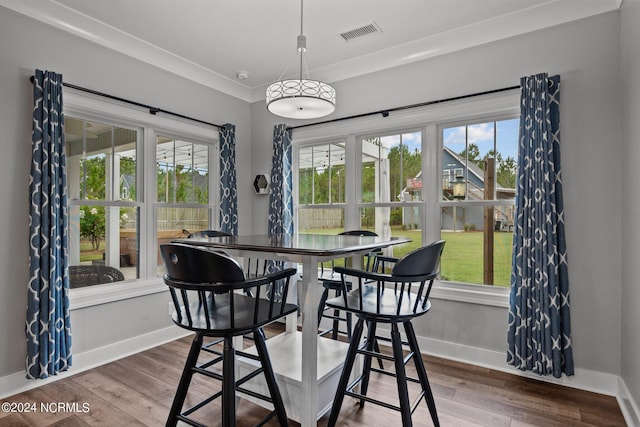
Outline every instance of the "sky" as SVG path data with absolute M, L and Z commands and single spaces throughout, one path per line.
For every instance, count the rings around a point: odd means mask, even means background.
M 503 158 L 510 157 L 517 160 L 517 154 L 519 123 L 519 119 L 497 121 L 496 143 L 498 152 L 502 153 Z M 479 147 L 481 158 L 490 150 L 493 149 L 494 126 L 494 122 L 483 123 L 467 126 L 468 138 L 469 144 L 473 143 Z M 465 149 L 465 126 L 446 128 L 443 132 L 443 144 L 458 154 Z
M 510 155 L 513 159 L 517 159 L 517 147 L 519 124 L 519 118 L 495 122 L 497 126 L 496 142 L 498 151 L 501 152 L 505 159 Z M 478 145 L 480 152 L 480 157 L 483 157 L 486 152 L 493 149 L 494 125 L 494 121 L 490 122 L 471 125 L 467 126 L 469 142 Z M 443 141 L 444 145 L 451 148 L 457 153 L 462 152 L 465 148 L 465 126 L 447 128 L 443 130 Z M 417 150 L 421 151 L 420 132 L 402 134 L 402 143 L 411 151 Z M 400 135 L 396 134 L 380 138 L 385 147 L 390 148 L 400 143 Z

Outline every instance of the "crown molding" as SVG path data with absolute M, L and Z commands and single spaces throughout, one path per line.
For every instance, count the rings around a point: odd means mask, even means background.
M 47 1 L 37 0 L 0 0 L 0 5 L 21 14 L 77 36 L 103 46 L 208 87 L 251 103 L 251 92 L 249 88 L 202 66 L 104 23 L 67 7 L 52 0 Z

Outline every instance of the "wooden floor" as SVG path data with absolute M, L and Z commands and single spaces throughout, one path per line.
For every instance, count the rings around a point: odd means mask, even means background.
M 120 427 L 129 426 L 159 426 L 164 425 L 191 339 L 187 337 L 2 400 L 14 404 L 30 404 L 19 413 L 0 412 L 0 426 L 83 426 L 96 425 Z M 424 356 L 425 363 L 435 396 L 441 426 L 625 426 L 624 420 L 615 398 L 559 386 L 488 369 L 432 357 Z M 342 426 L 376 426 L 393 427 L 401 425 L 399 413 L 370 404 L 359 410 L 354 399 L 347 397 L 343 405 L 338 424 Z M 238 409 L 238 426 L 247 426 L 256 424 L 267 411 L 242 399 Z M 394 378 L 377 375 L 383 378 L 372 378 L 370 394 L 387 397 L 397 395 Z M 200 419 L 213 426 L 220 425 L 219 402 L 201 409 Z M 188 400 L 199 397 L 219 385 L 199 380 L 196 375 Z M 413 415 L 414 426 L 432 426 L 424 401 Z M 318 426 L 327 426 L 327 416 L 319 421 Z M 271 329 L 267 335 L 280 331 Z M 268 425 L 278 425 L 273 419 Z

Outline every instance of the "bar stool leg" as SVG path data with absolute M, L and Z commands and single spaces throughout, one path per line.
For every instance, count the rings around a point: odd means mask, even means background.
M 223 372 L 222 395 L 222 425 L 225 427 L 235 427 L 235 367 L 235 350 L 233 346 L 233 337 L 225 337 L 223 351 Z
M 318 307 L 318 327 L 320 326 L 322 315 L 325 309 L 325 304 L 328 297 L 328 289 L 326 288 L 325 287 L 321 295 L 320 301 Z
M 331 336 L 333 340 L 337 340 L 338 336 L 339 325 L 339 321 L 338 318 L 340 314 L 339 310 L 335 309 L 334 311 L 333 309 L 333 315 L 334 319 L 332 321 L 332 332 Z
M 284 404 L 276 380 L 265 342 L 265 336 L 263 331 L 261 328 L 254 331 L 254 340 L 258 355 L 262 364 L 264 374 L 278 420 L 281 426 L 288 426 L 288 420 Z
M 328 427 L 335 427 L 337 420 L 344 398 L 347 387 L 349 384 L 349 379 L 356 357 L 364 327 L 364 319 L 358 319 L 355 326 L 351 342 L 350 342 L 345 362 L 335 395 L 328 423 Z
M 407 338 L 411 351 L 413 351 L 413 356 L 414 362 L 418 376 L 425 394 L 425 398 L 434 426 L 439 427 L 439 421 L 437 413 L 435 401 L 433 395 L 418 345 L 414 330 L 410 322 L 405 322 L 404 325 Z
M 197 333 L 194 337 L 181 377 L 168 417 L 166 424 L 168 426 L 176 426 L 178 420 L 177 418 L 180 413 L 186 397 L 193 374 L 193 369 L 196 365 L 201 347 L 203 343 L 203 335 Z
M 398 390 L 398 394 L 403 427 L 407 427 L 412 426 L 411 411 L 411 405 L 409 399 L 406 374 L 403 359 L 402 340 L 398 328 L 397 323 L 393 322 L 391 325 L 391 336 L 394 360 Z
M 366 354 L 364 358 L 362 379 L 360 389 L 360 393 L 365 396 L 367 394 L 371 368 L 372 356 Z M 375 335 L 377 323 L 373 321 L 368 321 L 367 324 L 368 325 L 367 342 L 366 351 L 374 351 L 376 340 Z M 364 408 L 365 401 L 361 399 L 359 404 L 360 408 Z
M 374 351 L 377 353 L 381 353 L 378 343 L 378 341 L 376 337 L 374 337 Z M 381 357 L 377 357 L 377 358 L 379 369 L 383 370 L 384 369 L 384 365 Z

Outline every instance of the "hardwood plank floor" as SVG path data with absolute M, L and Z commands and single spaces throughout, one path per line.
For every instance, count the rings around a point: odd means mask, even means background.
M 36 412 L 0 412 L 0 426 L 20 427 L 25 426 L 51 427 L 56 426 L 159 426 L 164 425 L 190 343 L 191 338 L 187 337 L 5 399 L 2 402 L 35 404 Z M 509 426 L 514 427 L 537 426 L 625 426 L 624 420 L 615 398 L 547 383 L 475 366 L 428 356 L 423 356 L 437 404 L 441 426 Z M 353 398 L 346 398 L 340 414 L 339 426 L 380 426 L 391 427 L 400 425 L 399 413 L 369 403 L 361 410 Z M 258 422 L 268 411 L 242 399 L 238 409 L 238 426 L 251 426 Z M 387 399 L 397 394 L 394 378 L 372 374 L 369 394 Z M 196 375 L 186 403 L 193 403 L 209 394 L 212 387 L 219 386 Z M 210 426 L 220 425 L 219 400 L 199 411 L 198 419 Z M 424 400 L 413 415 L 414 425 L 420 427 L 432 425 Z M 275 326 L 266 331 L 267 335 L 279 333 L 281 327 Z M 71 407 L 57 408 L 57 402 L 70 403 Z M 328 417 L 324 416 L 319 422 L 319 426 L 326 426 Z M 415 396 L 416 386 L 410 384 L 410 395 Z M 43 401 L 50 412 L 43 411 L 39 403 Z M 277 425 L 274 419 L 268 425 Z

